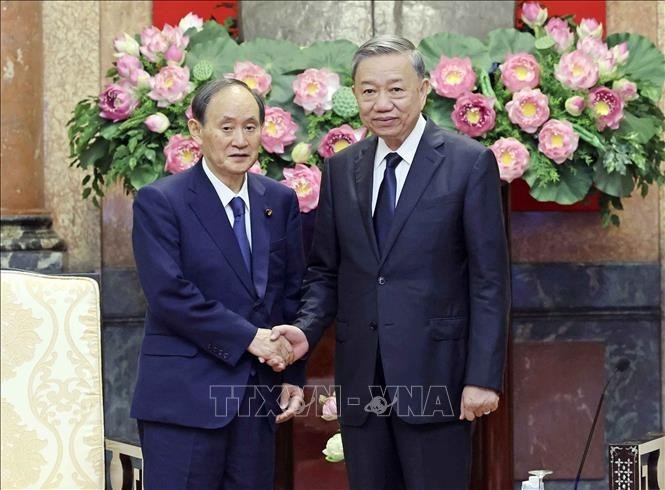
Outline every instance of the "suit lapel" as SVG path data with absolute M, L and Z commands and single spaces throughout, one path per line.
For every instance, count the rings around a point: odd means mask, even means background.
M 186 199 L 190 207 L 215 244 L 219 248 L 229 265 L 234 271 L 243 285 L 253 297 L 256 293 L 249 272 L 246 268 L 236 239 L 233 230 L 218 196 L 202 167 L 203 163 L 199 162 L 192 173 L 192 179 L 190 187 L 190 192 Z
M 248 187 L 250 203 L 250 211 L 252 242 L 252 263 L 253 279 L 257 294 L 259 298 L 263 298 L 266 290 L 268 277 L 270 233 L 266 221 L 268 218 L 265 212 L 269 206 L 265 199 L 265 187 L 256 176 L 248 173 Z
M 378 141 L 376 137 L 372 137 L 364 147 L 358 152 L 354 165 L 356 190 L 363 224 L 368 240 L 377 260 L 379 259 L 379 254 L 373 225 L 371 208 L 374 165 L 374 157 Z
M 432 123 L 428 121 L 401 193 L 395 211 L 394 219 L 388 235 L 381 260 L 380 265 L 385 261 L 400 232 L 435 173 L 444 159 L 444 154 L 440 151 L 444 141 L 444 133 Z

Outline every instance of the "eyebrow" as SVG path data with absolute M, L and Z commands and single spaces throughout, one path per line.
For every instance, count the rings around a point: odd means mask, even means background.
M 392 78 L 387 80 L 387 84 L 402 82 L 404 81 L 404 78 L 400 77 L 395 77 L 397 78 Z M 370 80 L 365 80 L 360 82 L 360 85 L 366 85 L 371 84 L 373 85 L 379 83 L 375 80 Z
M 233 122 L 237 120 L 236 119 L 232 117 L 228 116 L 222 116 L 224 117 L 220 118 L 220 123 L 229 122 L 229 121 Z M 258 118 L 252 116 L 241 122 L 245 123 L 250 122 L 258 123 Z

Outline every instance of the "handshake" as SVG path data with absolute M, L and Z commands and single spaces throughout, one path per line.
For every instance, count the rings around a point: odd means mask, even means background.
M 278 325 L 271 329 L 259 328 L 252 342 L 247 349 L 252 354 L 258 358 L 260 362 L 268 364 L 274 371 L 278 372 L 282 371 L 291 364 L 299 359 L 306 354 L 309 348 L 309 344 L 303 331 L 297 327 L 290 325 Z

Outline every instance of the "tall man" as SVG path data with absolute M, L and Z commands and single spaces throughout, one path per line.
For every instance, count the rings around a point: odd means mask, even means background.
M 497 409 L 502 381 L 509 301 L 508 262 L 497 165 L 492 153 L 474 140 L 443 130 L 421 116 L 429 88 L 422 58 L 410 41 L 394 36 L 381 36 L 362 45 L 354 56 L 352 70 L 355 93 L 364 125 L 375 135 L 330 158 L 325 165 L 311 255 L 306 275 L 303 303 L 296 323 L 305 333 L 312 348 L 330 323 L 336 319 L 336 380 L 347 471 L 352 489 L 462 489 L 468 486 L 470 459 L 470 421 Z
M 283 382 L 282 405 L 289 405 L 277 418 L 277 423 L 290 418 L 302 398 L 303 370 L 295 366 L 282 373 L 274 372 L 267 364 L 280 371 L 308 348 L 303 334 L 295 327 L 283 337 L 271 341 L 269 326 L 293 320 L 297 310 L 304 264 L 298 203 L 294 192 L 273 180 L 246 172 L 258 157 L 264 103 L 244 83 L 234 80 L 217 80 L 202 87 L 193 99 L 189 130 L 202 149 L 203 159 L 190 169 L 140 189 L 134 203 L 133 243 L 138 273 L 148 304 L 132 416 L 138 419 L 144 460 L 144 477 L 147 489 L 232 489 L 265 490 L 273 488 L 274 431 L 275 415 L 281 412 L 276 400 Z

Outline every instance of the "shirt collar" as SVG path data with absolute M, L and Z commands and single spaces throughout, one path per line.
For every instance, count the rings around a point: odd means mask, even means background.
M 248 188 L 248 179 L 246 174 L 241 188 L 237 194 L 235 193 L 214 174 L 210 169 L 204 157 L 202 159 L 202 163 L 204 171 L 209 180 L 210 180 L 224 207 L 228 206 L 230 202 L 234 197 L 238 196 L 242 198 L 245 204 L 246 210 L 249 211 L 250 207 Z
M 418 146 L 426 127 L 426 122 L 421 113 L 413 129 L 407 138 L 397 150 L 391 150 L 382 138 L 378 138 L 378 143 L 375 155 L 375 167 L 378 167 L 383 161 L 388 154 L 393 152 L 398 153 L 403 160 L 409 165 L 413 162 Z

